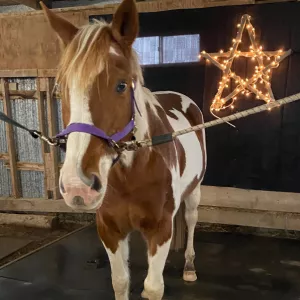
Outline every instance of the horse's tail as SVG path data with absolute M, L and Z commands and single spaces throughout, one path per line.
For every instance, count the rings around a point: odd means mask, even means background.
M 173 237 L 171 245 L 171 249 L 177 251 L 181 250 L 185 247 L 186 239 L 186 231 L 185 212 L 185 207 L 184 202 L 182 202 L 179 208 L 175 217 L 174 216 L 173 229 Z

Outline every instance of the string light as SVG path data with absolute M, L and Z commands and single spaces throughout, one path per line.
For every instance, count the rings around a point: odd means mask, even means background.
M 285 52 L 281 49 L 275 51 L 263 52 L 263 45 L 257 45 L 255 42 L 255 29 L 250 22 L 251 17 L 248 15 L 244 15 L 236 28 L 240 28 L 236 37 L 232 39 L 232 45 L 226 53 L 221 49 L 218 54 L 215 53 L 210 55 L 204 51 L 201 52 L 201 56 L 205 58 L 207 62 L 211 62 L 223 71 L 223 75 L 219 85 L 218 90 L 212 102 L 211 111 L 219 111 L 229 107 L 234 108 L 234 103 L 237 99 L 237 95 L 241 93 L 244 97 L 248 97 L 252 93 L 258 98 L 268 103 L 271 101 L 275 101 L 270 86 L 271 69 L 279 67 L 279 62 L 291 53 L 289 52 Z M 258 64 L 252 77 L 243 79 L 230 70 L 234 59 L 241 56 L 251 58 L 252 62 L 256 60 Z M 246 27 L 251 43 L 248 52 L 242 52 L 237 49 L 242 40 L 241 38 L 244 30 Z M 229 81 L 232 79 L 236 86 L 233 91 L 228 94 L 228 96 L 223 96 L 224 89 L 229 88 Z M 263 93 L 260 89 L 261 85 L 265 86 L 266 92 Z M 220 57 L 225 58 L 222 62 L 217 62 Z M 267 60 L 268 62 L 266 66 L 264 64 Z

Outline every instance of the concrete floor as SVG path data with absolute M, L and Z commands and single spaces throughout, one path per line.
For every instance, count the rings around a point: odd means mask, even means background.
M 196 236 L 196 266 L 199 280 L 195 283 L 187 284 L 181 278 L 184 261 L 182 252 L 170 254 L 165 269 L 165 295 L 164 299 L 169 300 L 255 300 L 300 300 L 300 241 L 279 239 L 224 233 L 214 233 L 197 231 Z M 0 300 L 17 300 L 21 299 L 58 300 L 107 300 L 114 299 L 111 285 L 110 268 L 106 254 L 97 237 L 96 230 L 94 225 L 66 238 L 0 270 Z M 132 239 L 131 260 L 131 300 L 141 299 L 140 294 L 142 290 L 143 281 L 146 275 L 146 258 L 143 244 L 138 235 L 134 235 Z

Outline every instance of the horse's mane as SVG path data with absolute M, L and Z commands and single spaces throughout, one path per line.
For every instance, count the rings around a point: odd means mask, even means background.
M 90 83 L 95 77 L 98 74 L 107 68 L 109 50 L 112 44 L 112 37 L 111 28 L 109 24 L 102 20 L 94 20 L 93 24 L 89 24 L 81 27 L 71 42 L 66 48 L 61 59 L 58 71 L 57 80 L 58 83 L 64 83 L 65 88 L 66 87 L 76 83 L 76 88 L 81 89 L 82 91 L 87 89 Z M 132 70 L 142 85 L 144 82 L 142 72 L 136 52 L 132 50 L 129 58 L 131 63 Z

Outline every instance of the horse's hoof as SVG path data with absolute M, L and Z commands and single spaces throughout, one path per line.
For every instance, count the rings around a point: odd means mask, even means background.
M 183 280 L 189 282 L 193 282 L 197 280 L 197 276 L 195 271 L 184 271 L 183 278 Z
M 144 289 L 141 295 L 141 297 L 145 299 L 149 299 L 149 298 L 147 293 Z

